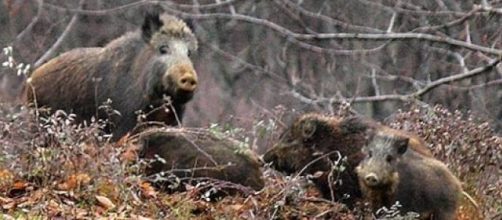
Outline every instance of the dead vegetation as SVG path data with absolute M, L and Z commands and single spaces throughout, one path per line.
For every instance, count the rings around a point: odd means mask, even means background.
M 149 161 L 137 159 L 137 152 L 125 136 L 117 143 L 109 142 L 109 137 L 100 130 L 105 122 L 97 121 L 87 125 L 72 125 L 73 116 L 59 111 L 46 119 L 36 117 L 34 110 L 2 104 L 0 110 L 0 208 L 4 214 L 2 218 L 43 219 L 59 217 L 69 217 L 81 219 L 102 217 L 116 219 L 289 219 L 358 219 L 366 213 L 364 205 L 350 210 L 342 204 L 322 199 L 320 195 L 303 176 L 284 176 L 269 168 L 264 169 L 265 187 L 257 192 L 241 190 L 237 195 L 227 196 L 214 200 L 211 196 L 211 190 L 202 190 L 227 183 L 219 181 L 200 182 L 196 185 L 185 185 L 186 191 L 168 194 L 157 189 L 142 172 Z M 463 198 L 458 219 L 499 219 L 502 213 L 501 174 L 502 140 L 485 124 L 458 112 L 451 113 L 440 107 L 429 108 L 410 107 L 411 110 L 398 112 L 388 119 L 388 125 L 416 133 L 426 140 L 435 157 L 445 162 L 455 175 L 459 177 L 466 192 L 477 201 L 479 208 Z M 228 132 L 224 129 L 212 127 L 206 130 L 242 140 L 248 148 L 252 143 L 241 139 L 255 132 Z M 269 138 L 261 136 L 255 136 L 248 139 Z M 392 210 L 387 210 L 388 216 L 392 216 Z

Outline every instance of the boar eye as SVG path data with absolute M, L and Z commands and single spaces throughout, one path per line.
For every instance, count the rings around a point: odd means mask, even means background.
M 307 122 L 303 124 L 301 128 L 302 130 L 302 134 L 303 138 L 309 139 L 310 138 L 313 136 L 316 130 L 316 128 L 315 124 L 310 122 Z
M 372 151 L 370 149 L 368 152 L 368 157 L 372 157 Z
M 187 56 L 191 57 L 192 53 L 191 50 L 188 50 L 187 52 Z
M 159 53 L 162 54 L 168 54 L 170 49 L 169 46 L 165 45 L 163 45 L 159 47 Z
M 390 161 L 391 163 L 393 159 L 394 159 L 391 155 L 387 155 L 386 160 L 386 161 L 390 163 Z

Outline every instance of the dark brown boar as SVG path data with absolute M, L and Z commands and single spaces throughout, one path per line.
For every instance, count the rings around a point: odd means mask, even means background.
M 172 128 L 154 128 L 140 133 L 140 140 L 142 157 L 149 159 L 162 158 L 152 163 L 146 172 L 150 176 L 155 176 L 155 174 L 173 174 L 177 177 L 183 180 L 199 182 L 202 179 L 213 179 L 227 181 L 249 187 L 255 190 L 259 190 L 264 187 L 264 182 L 262 178 L 261 165 L 256 155 L 248 149 L 243 148 L 242 143 L 232 139 L 216 135 L 204 129 Z M 162 185 L 169 185 L 169 181 L 160 183 Z M 223 191 L 228 192 L 224 188 Z
M 384 206 L 388 208 L 398 201 L 403 206 L 399 209 L 403 214 L 409 212 L 414 212 L 420 214 L 420 219 L 450 220 L 455 218 L 455 213 L 458 205 L 459 195 L 461 195 L 461 186 L 459 181 L 448 169 L 443 163 L 430 157 L 427 157 L 409 149 L 409 138 L 397 136 L 384 132 L 379 132 L 363 150 L 365 158 L 356 169 L 359 179 L 362 192 L 366 201 L 368 201 L 374 211 Z
M 148 13 L 145 18 L 142 28 L 138 31 L 126 33 L 103 47 L 73 49 L 49 61 L 35 70 L 25 85 L 24 98 L 26 103 L 39 107 L 46 107 L 54 110 L 59 109 L 76 114 L 78 121 L 88 120 L 93 117 L 102 118 L 110 118 L 110 126 L 116 139 L 133 129 L 137 123 L 137 111 L 150 112 L 146 121 L 157 121 L 170 125 L 176 125 L 181 120 L 185 105 L 193 96 L 197 86 L 197 76 L 189 56 L 197 47 L 197 41 L 192 32 L 184 22 L 172 16 L 166 14 Z M 121 114 L 109 117 L 99 106 L 111 99 L 110 107 Z M 165 97 L 170 97 L 172 107 L 164 110 Z
M 329 117 L 317 114 L 305 114 L 294 121 L 292 125 L 282 134 L 278 143 L 265 153 L 264 158 L 265 162 L 272 163 L 272 167 L 278 170 L 289 174 L 301 171 L 305 174 L 318 174 L 321 170 L 322 176 L 313 179 L 314 183 L 319 189 L 325 198 L 332 199 L 351 205 L 355 199 L 361 198 L 361 193 L 358 184 L 357 174 L 353 170 L 365 156 L 361 152 L 361 148 L 367 144 L 367 140 L 378 130 L 384 130 L 398 134 L 403 136 L 410 137 L 410 143 L 413 149 L 418 151 L 425 155 L 431 156 L 430 152 L 420 139 L 412 135 L 383 126 L 372 120 L 361 117 L 351 117 L 347 118 Z M 343 167 L 343 172 L 338 169 L 333 169 L 333 165 L 338 168 Z M 339 156 L 347 158 L 343 160 L 339 160 Z

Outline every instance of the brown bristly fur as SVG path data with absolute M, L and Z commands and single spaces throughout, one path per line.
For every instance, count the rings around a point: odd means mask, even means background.
M 326 116 L 314 113 L 299 116 L 286 130 L 282 135 L 278 143 L 266 152 L 263 159 L 268 163 L 272 162 L 272 166 L 276 169 L 288 173 L 292 173 L 303 170 L 302 175 L 307 174 L 314 174 L 319 171 L 324 174 L 312 180 L 320 190 L 325 198 L 338 200 L 346 203 L 350 205 L 361 197 L 361 193 L 358 184 L 357 176 L 354 169 L 364 157 L 361 148 L 367 144 L 367 140 L 373 136 L 376 131 L 383 130 L 402 136 L 410 137 L 410 144 L 412 149 L 424 155 L 428 156 L 432 155 L 423 142 L 417 137 L 408 133 L 387 127 L 367 118 L 359 117 L 342 118 L 331 116 Z M 333 151 L 339 151 L 342 157 L 347 157 L 347 161 L 342 164 L 346 169 L 342 172 L 332 172 L 330 161 L 337 161 L 338 155 Z M 316 128 L 311 137 L 304 138 L 301 131 L 305 124 Z M 342 184 L 333 184 L 333 178 L 338 178 Z M 343 200 L 345 194 L 351 195 L 348 200 Z M 317 159 L 315 163 L 310 162 Z
M 116 139 L 133 129 L 137 124 L 137 111 L 146 113 L 153 111 L 145 120 L 150 121 L 158 121 L 167 125 L 178 125 L 182 117 L 185 105 L 192 97 L 196 87 L 197 75 L 188 56 L 188 52 L 197 48 L 197 41 L 193 34 L 183 21 L 168 15 L 148 14 L 145 19 L 142 29 L 134 32 L 127 33 L 111 42 L 104 47 L 82 48 L 73 49 L 47 62 L 35 70 L 25 85 L 23 97 L 26 104 L 38 107 L 47 107 L 53 110 L 60 109 L 76 114 L 78 122 L 89 120 L 93 117 L 110 119 L 110 127 Z M 110 107 L 121 114 L 111 114 L 99 107 L 111 99 Z M 176 47 L 171 47 L 175 42 L 182 42 L 187 50 L 173 51 Z M 171 103 L 166 105 L 164 96 L 171 97 Z
M 459 197 L 462 191 L 460 182 L 448 169 L 443 163 L 431 157 L 425 156 L 416 151 L 410 150 L 412 143 L 406 138 L 400 137 L 386 131 L 383 131 L 378 133 L 370 143 L 364 149 L 367 153 L 365 158 L 356 169 L 359 178 L 359 182 L 365 201 L 369 202 L 374 212 L 384 206 L 389 208 L 398 201 L 402 206 L 400 210 L 402 214 L 409 212 L 414 212 L 420 214 L 420 219 L 453 220 L 459 203 Z
M 156 154 L 166 162 L 164 163 L 157 161 L 152 164 L 146 171 L 148 175 L 158 174 L 162 171 L 166 173 L 172 171 L 178 178 L 187 178 L 187 182 L 194 180 L 192 184 L 196 183 L 198 178 L 210 178 L 220 180 L 227 181 L 249 187 L 255 190 L 259 190 L 264 187 L 264 182 L 261 171 L 261 164 L 255 154 L 248 149 L 240 149 L 238 141 L 224 137 L 217 137 L 209 131 L 201 129 L 175 128 L 155 128 L 144 131 L 139 134 L 139 142 L 142 146 L 143 157 L 149 159 L 155 159 Z M 179 170 L 194 170 L 191 172 L 183 172 Z

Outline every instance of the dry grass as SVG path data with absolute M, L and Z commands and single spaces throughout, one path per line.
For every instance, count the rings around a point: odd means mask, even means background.
M 110 143 L 109 139 L 101 130 L 105 122 L 98 121 L 86 126 L 72 124 L 72 116 L 59 112 L 44 120 L 37 118 L 34 111 L 2 104 L 0 110 L 0 208 L 4 214 L 1 218 L 44 219 L 58 217 L 68 217 L 86 219 L 99 217 L 117 219 L 165 219 L 354 219 L 358 219 L 364 212 L 361 207 L 351 211 L 341 204 L 321 199 L 318 192 L 302 177 L 285 177 L 268 168 L 263 168 L 267 186 L 262 190 L 254 193 L 243 192 L 237 195 L 226 196 L 216 201 L 211 200 L 200 188 L 205 186 L 188 186 L 188 191 L 169 194 L 154 189 L 142 172 L 147 162 L 138 159 L 126 138 L 116 143 Z M 459 113 L 450 113 L 444 109 L 437 107 L 432 109 L 414 109 L 396 114 L 388 120 L 391 126 L 415 132 L 426 140 L 437 158 L 447 163 L 454 173 L 458 175 L 464 184 L 464 189 L 480 204 L 478 209 L 468 202 L 463 202 L 458 219 L 491 219 L 502 214 L 501 171 L 502 141 L 489 128 L 487 124 L 477 122 Z M 261 138 L 256 136 L 249 139 Z

